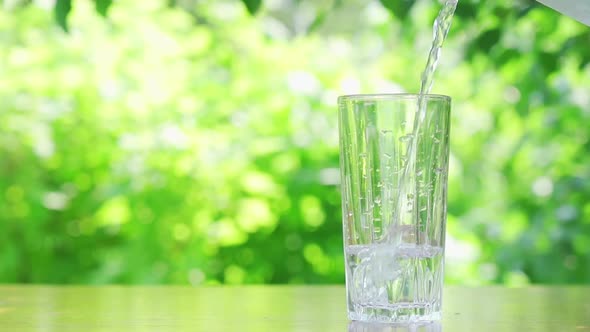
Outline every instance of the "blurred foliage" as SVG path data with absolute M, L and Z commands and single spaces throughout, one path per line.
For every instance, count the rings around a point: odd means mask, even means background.
M 250 8 L 237 1 L 116 1 L 33 1 L 4 1 L 0 17 L 0 240 L 0 282 L 75 283 L 337 283 L 344 282 L 338 164 L 336 96 L 345 93 L 418 91 L 419 77 L 430 42 L 432 21 L 441 5 L 435 1 L 358 1 L 265 0 L 254 18 L 258 1 L 248 1 Z M 472 284 L 577 283 L 590 281 L 590 29 L 530 1 L 492 1 L 461 0 L 433 90 L 454 97 L 447 247 L 447 282 Z M 66 33 L 54 23 L 66 18 L 51 12 L 72 3 Z

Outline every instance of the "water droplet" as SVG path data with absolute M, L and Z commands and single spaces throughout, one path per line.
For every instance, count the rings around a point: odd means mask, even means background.
M 423 170 L 418 170 L 420 171 L 417 171 L 416 175 L 417 177 L 421 177 L 423 174 Z
M 444 169 L 439 167 L 437 167 L 436 169 L 435 167 L 435 172 L 440 174 L 441 173 L 445 172 L 444 171 Z
M 414 135 L 412 134 L 406 134 L 408 135 L 401 136 L 399 139 L 400 142 L 407 142 L 413 139 Z
M 413 210 L 414 212 L 414 202 L 410 201 L 409 200 L 407 204 L 406 205 L 407 210 L 408 208 L 408 213 L 412 212 Z
M 377 187 L 379 188 L 383 187 L 383 181 L 382 183 L 381 181 L 377 183 Z
M 439 144 L 440 143 L 440 139 L 436 138 L 438 137 L 433 136 L 432 139 L 433 137 L 433 141 L 435 144 Z
M 392 157 L 392 155 L 388 153 L 385 153 L 382 155 L 388 159 L 391 159 Z
M 381 196 L 377 196 L 376 198 L 375 196 L 375 204 L 380 205 L 381 205 Z

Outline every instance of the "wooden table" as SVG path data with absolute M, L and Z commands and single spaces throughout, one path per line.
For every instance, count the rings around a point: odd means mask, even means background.
M 404 331 L 398 328 L 349 323 L 346 317 L 344 286 L 256 286 L 234 287 L 205 287 L 201 288 L 160 286 L 156 287 L 125 287 L 117 286 L 97 287 L 75 286 L 52 287 L 44 286 L 0 286 L 0 331 L 20 332 L 33 331 L 78 331 L 82 332 L 105 331 L 278 331 L 367 331 Z M 441 325 L 426 326 L 417 331 L 555 331 L 590 331 L 590 287 L 535 287 L 515 289 L 499 287 L 469 288 L 463 287 L 446 287 L 444 295 L 444 317 Z

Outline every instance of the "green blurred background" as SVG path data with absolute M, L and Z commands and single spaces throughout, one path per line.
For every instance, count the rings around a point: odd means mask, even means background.
M 3 0 L 0 15 L 0 283 L 168 284 L 337 283 L 344 282 L 337 143 L 337 95 L 351 93 L 417 91 L 432 34 L 432 22 L 441 4 L 434 0 L 400 1 L 326 0 L 265 0 L 258 9 L 258 1 L 219 0 L 135 1 L 105 1 L 75 0 L 66 19 L 68 1 L 35 1 Z M 590 283 L 590 28 L 530 1 L 460 1 L 433 90 L 454 97 L 448 215 L 446 282 L 466 284 Z

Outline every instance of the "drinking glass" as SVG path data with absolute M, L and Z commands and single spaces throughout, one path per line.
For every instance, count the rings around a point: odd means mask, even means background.
M 340 161 L 348 317 L 356 321 L 397 323 L 425 323 L 439 320 L 441 315 L 446 215 L 450 117 L 451 100 L 448 96 L 407 94 L 344 95 L 338 99 L 339 112 Z

